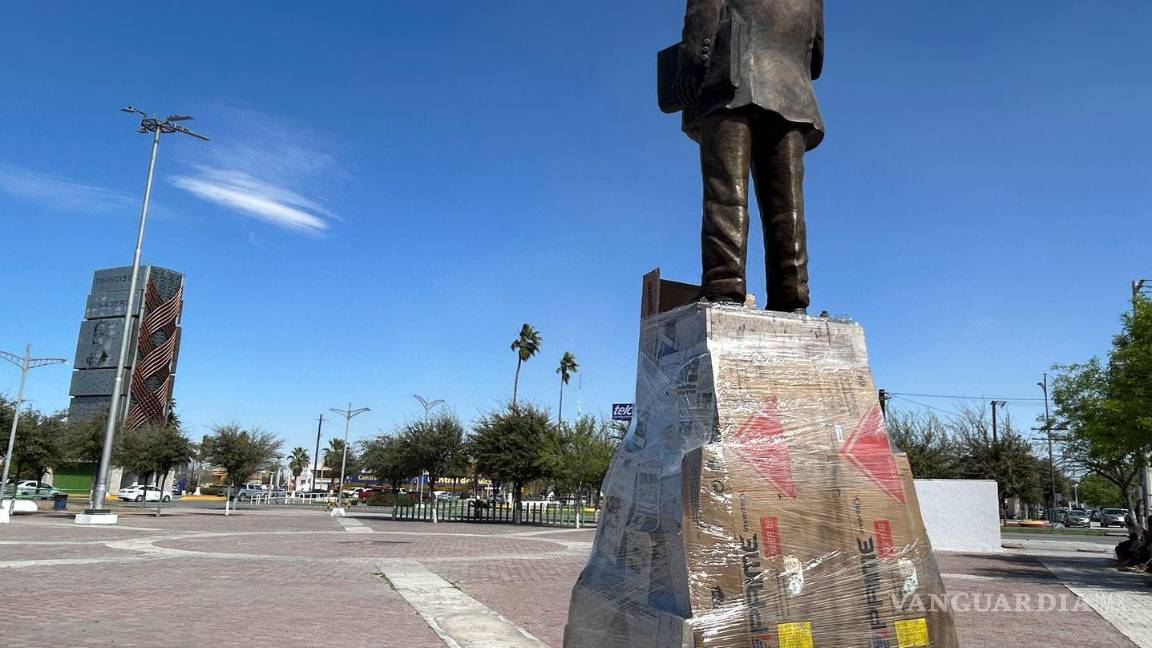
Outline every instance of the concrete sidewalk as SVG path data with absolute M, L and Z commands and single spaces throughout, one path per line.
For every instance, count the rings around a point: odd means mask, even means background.
M 1071 539 L 1053 539 L 1049 537 L 1041 538 L 1015 538 L 1002 540 L 1001 546 L 1005 549 L 1032 551 L 1044 553 L 1058 553 L 1062 552 L 1100 554 L 1105 555 L 1114 555 L 1114 548 L 1121 540 L 1112 542 L 1087 541 Z

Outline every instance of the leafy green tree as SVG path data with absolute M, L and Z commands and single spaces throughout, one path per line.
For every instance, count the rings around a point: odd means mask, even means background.
M 518 336 L 511 344 L 511 349 L 517 353 L 517 365 L 514 383 L 514 390 L 511 408 L 515 409 L 517 405 L 518 385 L 519 376 L 522 364 L 527 361 L 539 351 L 542 341 L 540 334 L 529 323 L 524 323 Z
M 1015 429 L 1010 417 L 1005 417 L 999 428 L 997 439 L 992 438 L 987 409 L 963 408 L 952 422 L 952 435 L 958 448 L 957 473 L 958 478 L 993 480 L 997 482 L 1003 508 L 1005 499 L 1015 497 L 1028 504 L 1042 504 L 1050 499 L 1052 475 L 1047 460 L 1037 457 L 1030 442 Z M 1071 494 L 1070 483 L 1058 467 L 1056 473 L 1057 491 L 1065 495 Z
M 99 462 L 102 451 L 106 429 L 107 413 L 106 408 L 102 413 L 76 420 L 69 419 L 65 427 L 64 433 L 66 438 L 67 460 L 79 462 L 94 463 Z
M 1147 465 L 1152 448 L 1152 302 L 1139 295 L 1133 301 L 1132 312 L 1123 314 L 1121 332 L 1115 337 L 1106 363 L 1094 357 L 1085 363 L 1057 366 L 1052 393 L 1059 422 L 1070 429 L 1066 453 L 1074 463 L 1110 481 L 1129 497 L 1129 508 L 1147 515 L 1142 502 L 1133 502 L 1129 495 L 1136 478 Z
M 544 474 L 554 480 L 560 487 L 581 497 L 589 490 L 593 495 L 598 494 L 619 441 L 614 436 L 612 426 L 591 416 L 582 416 L 571 425 L 561 423 L 552 433 L 545 436 L 539 461 Z
M 574 356 L 571 352 L 565 351 L 555 372 L 560 375 L 560 394 L 557 421 L 563 422 L 562 413 L 564 388 L 569 382 L 571 375 L 578 370 L 578 365 Z
M 502 408 L 482 416 L 474 426 L 470 447 L 477 471 L 495 482 L 512 485 L 512 494 L 514 503 L 513 522 L 519 523 L 522 516 L 522 493 L 524 483 L 546 476 L 541 457 L 541 451 L 550 434 L 554 433 L 547 411 L 528 404 L 524 407 L 514 407 Z
M 419 474 L 427 470 L 429 490 L 434 492 L 437 481 L 444 476 L 460 476 L 467 470 L 464 452 L 464 429 L 458 418 L 454 414 L 442 413 L 433 417 L 409 423 L 404 426 L 398 435 L 403 465 Z
M 2 394 L 0 394 L 0 461 L 2 461 L 8 446 L 8 436 L 12 420 L 13 409 L 14 401 L 8 399 Z
M 908 455 L 913 474 L 920 479 L 985 479 L 997 481 L 1002 512 L 1009 498 L 1016 498 L 1026 505 L 1042 504 L 1048 500 L 1050 478 L 1047 460 L 1042 460 L 1036 456 L 1030 443 L 1013 426 L 1007 416 L 993 439 L 986 409 L 961 408 L 952 419 L 945 421 L 933 413 L 891 412 L 887 420 L 890 435 L 894 444 Z M 1070 493 L 1068 480 L 1058 472 L 1057 483 L 1059 492 Z
M 1093 474 L 1087 474 L 1081 478 L 1078 489 L 1080 500 L 1094 507 L 1126 507 L 1130 500 L 1130 495 L 1124 492 L 1114 483 L 1110 480 L 1101 476 Z
M 889 413 L 886 423 L 892 443 L 903 452 L 907 454 L 913 475 L 921 479 L 954 479 L 959 473 L 959 451 L 949 432 L 948 425 L 934 413 L 908 412 L 893 411 Z
M 244 429 L 236 423 L 214 426 L 212 434 L 205 437 L 202 444 L 205 460 L 225 471 L 227 483 L 232 487 L 243 483 L 253 474 L 272 465 L 279 453 L 282 441 L 272 433 L 262 431 L 257 428 Z
M 294 487 L 300 476 L 309 466 L 311 459 L 307 450 L 302 447 L 295 447 L 292 451 L 289 457 L 288 466 L 293 476 L 294 483 Z
M 165 421 L 161 423 L 144 425 L 137 429 L 125 430 L 120 433 L 116 441 L 115 460 L 117 464 L 138 475 L 145 484 L 155 480 L 162 496 L 157 503 L 156 517 L 161 516 L 161 507 L 166 491 L 168 474 L 174 469 L 191 461 L 196 455 L 195 445 L 175 426 Z M 146 498 L 141 505 L 145 506 Z
M 343 465 L 345 474 L 351 474 L 359 471 L 359 458 L 354 447 L 349 446 L 345 457 L 345 443 L 342 438 L 334 437 L 329 440 L 328 446 L 322 450 L 323 463 L 331 472 L 331 476 L 335 479 L 339 479 L 341 466 Z
M 381 436 L 364 443 L 361 455 L 361 462 L 366 470 L 370 472 L 378 479 L 388 482 L 392 489 L 393 493 L 398 493 L 401 485 L 420 471 L 407 463 L 411 455 L 405 451 L 403 441 L 397 437 Z
M 168 491 L 168 475 L 175 469 L 192 461 L 196 454 L 196 447 L 181 431 L 178 425 L 180 419 L 171 417 L 167 423 L 153 427 L 151 442 L 151 454 L 156 467 L 156 471 L 159 476 L 159 485 L 162 497 Z M 161 515 L 161 502 L 157 502 L 157 518 Z M 172 425 L 173 420 L 178 424 Z
M 64 461 L 65 447 L 63 435 L 65 414 L 61 412 L 47 416 L 35 410 L 29 409 L 21 412 L 13 455 L 13 479 L 32 478 L 41 482 L 48 470 L 57 466 Z M 2 436 L 8 436 L 6 430 Z

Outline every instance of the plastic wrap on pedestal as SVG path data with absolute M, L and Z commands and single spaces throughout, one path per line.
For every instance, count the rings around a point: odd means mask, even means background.
M 564 648 L 669 648 L 950 647 L 958 645 L 939 573 L 912 494 L 910 474 L 891 450 L 870 371 L 862 329 L 856 323 L 724 306 L 693 304 L 642 320 L 635 420 L 614 459 L 604 486 L 603 513 L 591 557 L 573 591 Z

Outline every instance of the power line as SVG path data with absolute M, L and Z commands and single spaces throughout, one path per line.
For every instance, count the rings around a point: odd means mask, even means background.
M 928 394 L 892 392 L 886 392 L 895 396 L 908 396 L 922 398 L 937 398 L 967 400 L 990 400 L 1009 401 L 1032 402 L 1043 402 L 1044 398 L 1006 397 L 972 396 L 954 395 Z
M 952 412 L 936 407 L 923 403 L 918 402 L 902 396 L 898 396 L 891 392 L 888 392 L 889 396 L 896 400 L 907 402 L 915 405 L 921 407 L 938 412 L 947 416 L 952 417 L 958 416 L 957 412 Z

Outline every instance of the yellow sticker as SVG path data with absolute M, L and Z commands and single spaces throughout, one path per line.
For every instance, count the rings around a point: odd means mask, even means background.
M 896 621 L 895 626 L 898 648 L 914 648 L 930 646 L 927 622 L 925 618 Z
M 813 642 L 810 622 L 800 622 L 796 623 L 778 624 L 779 644 L 780 648 L 813 648 Z

